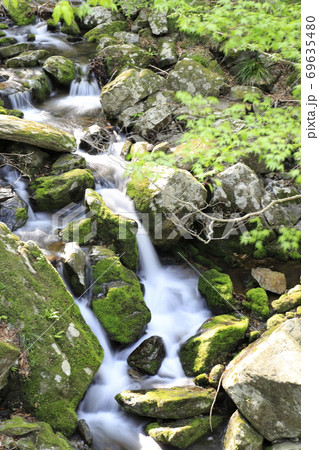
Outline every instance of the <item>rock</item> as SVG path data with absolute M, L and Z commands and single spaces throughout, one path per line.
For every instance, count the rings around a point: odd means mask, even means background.
M 97 53 L 101 53 L 109 46 L 115 45 L 119 44 L 119 40 L 114 37 L 103 37 L 99 40 L 99 44 L 96 49 Z
M 97 236 L 105 245 L 114 247 L 116 252 L 121 256 L 121 261 L 129 268 L 133 270 L 137 270 L 138 260 L 138 254 L 136 237 L 137 225 L 135 221 L 123 217 L 119 215 L 115 215 L 105 204 L 101 196 L 91 189 L 88 189 L 85 194 L 85 201 L 91 213 L 91 217 L 96 220 L 97 230 Z
M 158 336 L 152 336 L 141 343 L 129 356 L 127 360 L 128 363 L 132 368 L 137 370 L 148 375 L 155 375 L 158 371 L 160 367 L 165 356 L 165 350 L 164 343 L 162 338 Z
M 8 116 L 4 116 L 0 115 L 0 140 L 3 139 L 28 144 L 34 145 L 42 149 L 50 150 L 58 152 L 70 152 L 76 149 L 76 140 L 73 136 L 66 132 L 53 127 L 49 125 Z
M 71 24 L 69 25 L 68 25 L 65 23 L 64 22 L 61 28 L 61 32 L 70 36 L 80 36 L 81 34 L 81 32 L 79 26 L 75 20 L 72 20 Z
M 20 349 L 13 345 L 7 342 L 0 342 L 0 391 L 7 383 L 8 376 L 10 372 L 10 369 L 18 359 L 20 353 Z M 0 283 L 0 293 L 2 289 L 2 283 Z M 0 425 L 0 431 L 1 429 L 1 423 Z
M 90 253 L 92 264 L 94 285 L 93 290 L 93 311 L 108 334 L 111 340 L 124 344 L 135 342 L 141 335 L 144 331 L 147 324 L 151 319 L 151 314 L 145 303 L 139 282 L 134 272 L 122 265 L 118 257 L 109 249 L 102 247 L 94 247 Z
M 27 222 L 28 218 L 28 205 L 9 187 L 0 187 L 0 221 L 6 224 L 11 231 L 13 231 L 23 226 Z
M 158 442 L 182 449 L 186 448 L 210 431 L 210 424 L 209 417 L 197 417 L 199 418 L 184 419 L 172 422 L 165 422 L 164 424 L 154 423 L 149 424 L 146 428 L 146 433 Z M 216 428 L 222 421 L 221 416 L 214 415 L 212 418 L 212 429 Z
M 85 272 L 86 266 L 86 254 L 84 253 L 76 242 L 71 242 L 66 244 L 63 251 L 66 267 L 69 274 L 69 278 L 70 284 L 73 289 L 75 294 L 79 296 L 85 291 L 86 287 L 86 276 Z
M 40 60 L 41 61 L 45 60 L 48 56 L 49 52 L 45 50 L 34 50 L 32 51 L 27 51 L 22 53 L 18 56 L 7 60 L 6 62 L 6 66 L 11 68 L 26 67 L 34 67 L 40 64 Z
M 22 149 L 22 145 L 17 143 L 13 143 L 6 149 L 8 154 L 7 157 L 11 164 L 18 168 L 19 172 L 26 174 L 32 180 L 38 176 L 43 170 L 47 162 L 49 155 L 36 147 L 24 144 Z M 24 155 L 22 159 L 20 155 Z
M 223 362 L 228 359 L 232 351 L 236 349 L 245 336 L 249 323 L 248 317 L 239 319 L 230 315 L 221 315 L 208 320 L 201 327 L 197 335 L 190 338 L 187 342 L 182 345 L 180 353 L 180 358 L 184 372 L 188 376 L 195 376 L 204 372 L 208 373 L 212 367 Z
M 84 198 L 85 189 L 94 187 L 94 179 L 90 170 L 74 169 L 61 175 L 42 177 L 38 178 L 29 185 L 32 192 L 32 198 L 40 211 L 53 211 L 64 207 L 73 202 L 78 202 Z
M 137 33 L 142 29 L 147 27 L 149 26 L 148 17 L 148 12 L 146 9 L 142 9 L 139 13 L 138 17 L 136 18 L 131 27 L 131 31 Z
M 156 132 L 163 130 L 172 120 L 172 108 L 167 105 L 161 105 L 149 109 L 140 117 L 133 127 L 133 131 L 138 134 L 144 138 L 150 138 L 155 136 Z
M 99 25 L 104 25 L 112 23 L 112 21 L 116 20 L 121 18 L 121 15 L 101 6 L 96 6 L 98 7 L 92 7 L 90 11 L 90 14 L 86 15 L 83 19 L 83 27 L 87 29 L 91 29 L 96 27 Z
M 164 12 L 157 11 L 153 10 L 150 14 L 149 12 L 148 19 L 149 25 L 153 34 L 157 36 L 164 35 L 168 33 L 168 29 L 167 14 Z
M 82 218 L 84 219 L 79 219 L 72 222 L 67 225 L 62 231 L 62 242 L 75 242 L 80 245 L 85 245 L 93 242 L 96 237 L 97 233 L 97 224 L 95 219 L 89 218 Z
M 81 148 L 88 151 L 88 153 L 93 154 L 97 154 L 101 152 L 105 152 L 108 148 L 111 140 L 113 136 L 113 131 L 112 127 L 107 127 L 103 128 L 96 124 L 89 127 L 81 137 Z
M 258 267 L 259 268 L 253 268 L 251 272 L 253 277 L 258 283 L 261 287 L 268 291 L 278 294 L 284 293 L 286 289 L 286 279 L 284 274 L 276 271 L 272 271 L 271 269 Z
M 204 414 L 209 412 L 211 404 L 216 394 L 215 389 L 203 389 L 198 387 L 188 386 L 179 387 L 163 388 L 145 390 L 138 390 L 124 391 L 116 395 L 115 399 L 124 410 L 131 413 L 147 417 L 166 419 L 180 419 L 192 417 L 200 414 Z
M 269 317 L 269 313 L 268 298 L 266 291 L 262 288 L 255 288 L 249 290 L 246 294 L 246 301 L 243 302 L 243 306 L 252 312 L 257 318 L 261 320 L 265 320 Z
M 299 442 L 293 442 L 285 441 L 287 442 L 283 442 L 275 444 L 270 447 L 269 446 L 269 450 L 301 450 L 301 443 Z
M 5 59 L 13 57 L 20 54 L 20 53 L 24 52 L 29 49 L 29 44 L 25 43 L 16 43 L 18 44 L 10 45 L 5 47 L 1 47 L 0 50 L 0 59 Z
M 296 285 L 295 287 L 291 289 L 286 293 L 282 295 L 279 299 L 272 302 L 272 307 L 279 313 L 283 313 L 295 308 L 301 305 L 301 285 Z
M 206 271 L 199 277 L 198 286 L 199 291 L 205 296 L 208 305 L 211 310 L 214 311 L 218 310 L 224 312 L 232 311 L 238 302 L 233 298 L 233 285 L 230 277 L 226 274 L 221 273 L 214 269 Z
M 142 49 L 135 45 L 131 44 L 119 44 L 115 45 L 110 45 L 103 49 L 103 54 L 104 62 L 107 72 L 111 77 L 114 73 L 118 73 L 131 68 L 143 68 L 147 67 L 150 63 L 153 57 L 146 50 Z
M 100 99 L 103 110 L 106 116 L 110 118 L 115 118 L 123 111 L 127 108 L 134 105 L 141 100 L 156 92 L 162 88 L 164 84 L 164 79 L 158 75 L 147 69 L 145 69 L 139 72 L 133 68 L 122 73 L 114 80 L 103 87 Z
M 171 245 L 172 241 L 176 241 L 183 235 L 185 235 L 185 231 L 179 224 L 189 228 L 196 218 L 195 212 L 204 206 L 207 193 L 203 186 L 188 172 L 180 169 L 175 170 L 164 166 L 148 167 L 144 167 L 147 168 L 147 178 L 142 179 L 131 178 L 127 186 L 127 193 L 135 202 L 138 211 L 149 214 L 149 233 L 154 242 L 159 245 Z
M 275 314 L 275 315 L 269 318 L 266 325 L 267 330 L 269 330 L 281 324 L 287 320 L 287 318 L 282 314 Z
M 164 68 L 172 65 L 176 63 L 177 59 L 176 47 L 176 43 L 172 40 L 163 40 L 159 47 L 158 58 L 158 63 L 159 67 Z
M 91 446 L 93 442 L 93 437 L 89 427 L 85 419 L 80 419 L 78 422 L 78 430 L 80 435 L 83 439 L 85 443 L 89 446 Z
M 46 60 L 43 66 L 43 70 L 47 73 L 52 76 L 53 80 L 59 85 L 66 87 L 70 86 L 76 75 L 74 62 L 69 59 L 62 56 L 52 56 Z
M 0 106 L 0 114 L 12 116 L 20 118 L 22 118 L 24 117 L 24 113 L 22 111 L 15 109 L 6 109 Z
M 65 154 L 61 156 L 53 163 L 51 170 L 51 174 L 54 175 L 60 175 L 63 173 L 76 169 L 85 169 L 86 167 L 86 159 L 81 156 L 77 154 Z
M 45 74 L 46 73 L 41 73 L 40 75 L 32 76 L 29 81 L 28 84 L 31 89 L 33 103 L 42 103 L 50 96 L 51 92 L 51 87 L 50 82 L 48 78 Z
M 25 25 L 32 23 L 36 19 L 33 13 L 33 9 L 28 0 L 19 0 L 18 2 L 14 2 L 10 1 L 2 4 L 8 13 L 9 17 L 13 20 L 15 24 L 20 26 Z
M 102 37 L 107 36 L 113 36 L 115 32 L 123 31 L 127 31 L 128 29 L 128 25 L 126 21 L 116 21 L 108 23 L 103 23 L 99 25 L 87 32 L 84 36 L 84 38 L 88 40 L 88 42 L 95 42 L 99 41 Z
M 251 344 L 238 355 L 227 367 L 223 379 L 223 387 L 234 402 L 241 413 L 260 434 L 270 442 L 281 439 L 298 438 L 300 433 L 300 319 L 292 319 L 263 334 L 261 338 Z
M 262 435 L 255 430 L 240 413 L 238 409 L 231 417 L 227 426 L 223 442 L 223 446 L 224 450 L 262 450 L 263 446 L 263 439 Z
M 131 44 L 135 45 L 136 44 L 139 42 L 139 36 L 135 33 L 122 31 L 118 32 L 115 32 L 114 35 L 115 38 L 125 42 L 127 44 Z
M 0 433 L 3 434 L 13 436 L 21 436 L 26 435 L 35 431 L 39 431 L 40 427 L 38 423 L 28 422 L 23 418 L 19 416 L 15 416 L 15 417 L 0 424 Z
M 0 267 L 1 279 L 0 304 L 1 314 L 7 315 L 7 323 L 19 331 L 26 341 L 33 344 L 29 349 L 28 360 L 30 367 L 29 374 L 21 383 L 9 382 L 7 389 L 14 391 L 14 398 L 20 402 L 24 411 L 32 413 L 37 419 L 46 421 L 55 429 L 69 436 L 73 432 L 77 424 L 76 408 L 89 386 L 103 359 L 103 350 L 82 317 L 81 313 L 57 272 L 34 242 L 24 243 L 3 224 L 0 227 Z M 51 310 L 60 317 L 58 321 L 52 321 Z M 36 340 L 35 336 L 42 336 Z
M 216 389 L 217 389 L 219 382 L 220 379 L 225 369 L 225 366 L 221 364 L 216 364 L 211 370 L 209 374 L 209 381 L 210 385 Z
M 10 45 L 15 44 L 18 42 L 17 39 L 16 39 L 12 37 L 3 37 L 1 38 L 0 39 L 0 46 Z
M 186 91 L 195 96 L 200 94 L 204 96 L 213 96 L 217 97 L 226 93 L 230 90 L 229 86 L 225 83 L 224 78 L 201 65 L 201 64 L 189 58 L 185 58 L 176 64 L 175 68 L 170 73 L 167 80 L 167 84 L 168 88 L 174 91 Z
M 230 91 L 230 97 L 229 95 L 230 100 L 237 101 L 243 101 L 246 96 L 253 96 L 257 98 L 259 100 L 263 100 L 264 96 L 263 92 L 257 87 L 253 86 L 246 86 L 236 85 L 238 86 L 233 86 Z

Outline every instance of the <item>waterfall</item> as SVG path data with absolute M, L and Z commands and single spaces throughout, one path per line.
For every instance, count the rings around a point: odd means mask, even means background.
M 12 109 L 16 109 L 24 111 L 28 110 L 33 109 L 32 102 L 32 95 L 31 90 L 27 90 L 23 92 L 18 92 L 10 95 L 9 94 L 8 99 L 10 103 L 10 108 Z
M 74 80 L 71 85 L 69 94 L 71 97 L 78 96 L 96 96 L 100 94 L 100 89 L 96 79 L 94 75 L 88 75 L 88 66 L 86 65 L 81 66 L 81 71 L 82 75 L 80 81 Z

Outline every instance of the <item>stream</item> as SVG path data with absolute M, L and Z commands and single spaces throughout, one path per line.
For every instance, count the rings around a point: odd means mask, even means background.
M 78 417 L 87 420 L 94 438 L 94 449 L 99 450 L 106 449 L 149 450 L 162 448 L 151 438 L 146 436 L 143 429 L 148 422 L 141 418 L 135 418 L 122 410 L 114 399 L 115 394 L 128 389 L 146 389 L 162 386 L 173 386 L 193 384 L 192 380 L 184 375 L 179 359 L 178 354 L 181 343 L 194 334 L 202 323 L 211 316 L 204 299 L 197 290 L 198 277 L 189 267 L 166 265 L 161 263 L 152 244 L 135 211 L 133 203 L 125 194 L 124 161 L 120 155 L 123 142 L 118 135 L 104 154 L 90 155 L 79 146 L 77 153 L 84 157 L 95 178 L 95 189 L 102 197 L 106 204 L 113 212 L 135 220 L 138 224 L 137 236 L 140 266 L 137 274 L 145 287 L 145 300 L 152 314 L 152 318 L 143 337 L 138 342 L 125 347 L 112 345 L 90 306 L 90 291 L 76 300 L 85 320 L 97 337 L 104 350 L 104 360 L 92 383 L 78 409 Z M 40 106 L 32 106 L 32 97 L 28 94 L 14 94 L 8 97 L 12 107 L 23 111 L 26 119 L 50 124 L 72 132 L 77 136 L 81 135 L 84 126 L 93 125 L 101 111 L 99 99 L 100 90 L 95 79 L 88 76 L 88 44 L 83 43 L 69 44 L 63 34 L 47 32 L 45 22 L 40 22 L 35 25 L 24 27 L 13 27 L 9 33 L 23 43 L 26 39 L 27 33 L 34 33 L 39 48 L 56 49 L 59 54 L 72 58 L 79 66 L 79 78 L 71 84 L 69 94 L 52 90 L 51 97 Z M 16 171 L 7 169 L 0 174 L 6 182 L 12 184 L 17 192 L 29 205 L 29 221 L 15 233 L 25 240 L 34 240 L 47 254 L 55 242 L 60 240 L 53 226 L 52 213 L 34 212 L 28 198 L 27 186 Z M 162 337 L 165 344 L 166 356 L 157 375 L 152 377 L 142 376 L 137 378 L 130 375 L 127 357 L 144 339 L 156 335 Z M 222 448 L 217 441 L 209 446 L 216 450 Z M 87 275 L 90 286 L 90 269 L 88 265 Z M 63 278 L 63 267 L 59 267 L 60 273 Z

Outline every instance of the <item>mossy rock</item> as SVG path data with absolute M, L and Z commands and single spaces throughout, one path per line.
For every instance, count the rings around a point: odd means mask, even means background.
M 279 313 L 284 313 L 301 305 L 301 287 L 300 285 L 296 285 L 295 287 L 291 289 L 286 293 L 282 295 L 279 299 L 272 302 L 272 307 Z
M 9 371 L 12 366 L 16 361 L 20 353 L 20 349 L 13 345 L 7 342 L 0 342 L 0 391 L 4 387 L 7 382 L 8 374 L 9 376 Z M 1 296 L 1 289 L 0 294 Z M 0 429 L 1 431 L 1 424 Z
M 49 423 L 54 429 L 69 435 L 74 431 L 77 423 L 76 408 L 83 397 L 103 359 L 103 351 L 94 335 L 86 324 L 77 305 L 57 272 L 34 242 L 24 243 L 3 224 L 0 224 L 0 267 L 2 288 L 0 292 L 0 305 L 1 313 L 7 316 L 7 325 L 19 330 L 28 349 L 29 377 L 11 377 L 7 388 L 23 406 L 23 410 L 31 413 L 38 419 Z M 49 314 L 52 309 L 59 317 L 59 321 L 52 321 Z
M 208 413 L 216 393 L 215 389 L 204 389 L 192 386 L 183 386 L 181 387 L 162 388 L 146 390 L 132 390 L 124 391 L 116 395 L 115 399 L 124 410 L 131 413 L 147 417 L 166 419 L 181 419 L 193 417 L 197 415 Z
M 217 310 L 221 312 L 227 312 L 231 311 L 236 307 L 237 301 L 233 297 L 233 286 L 232 282 L 230 278 L 227 274 L 221 273 L 214 269 L 206 271 L 201 275 L 199 279 L 198 286 L 199 291 L 203 294 L 207 301 L 208 306 L 213 312 Z
M 142 373 L 149 375 L 155 375 L 159 370 L 163 360 L 165 357 L 165 350 L 164 343 L 162 338 L 158 336 L 151 336 L 151 337 L 143 341 L 129 356 L 127 360 L 128 363 L 132 368 L 137 370 Z
M 0 114 L 3 115 L 10 115 L 19 118 L 23 118 L 24 114 L 22 111 L 15 109 L 6 109 L 0 106 Z
M 70 25 L 68 25 L 65 23 L 64 22 L 61 28 L 61 32 L 68 35 L 73 36 L 77 36 L 81 35 L 81 32 L 79 26 L 75 20 L 73 20 Z
M 85 245 L 92 242 L 96 236 L 97 229 L 95 220 L 90 218 L 83 218 L 70 223 L 63 229 L 62 234 L 62 241 L 67 242 L 75 242 L 81 245 Z
M 227 426 L 223 442 L 223 446 L 224 450 L 247 450 L 248 448 L 254 450 L 262 450 L 263 446 L 263 436 L 255 430 L 238 410 L 231 416 L 231 417 L 229 422 Z
M 17 2 L 13 2 L 9 1 L 7 6 L 3 5 L 7 11 L 10 18 L 14 21 L 16 25 L 22 26 L 23 25 L 27 25 L 34 22 L 35 18 L 33 13 L 33 9 L 29 1 L 25 0 L 20 0 Z
M 85 169 L 86 167 L 86 162 L 85 158 L 79 155 L 75 154 L 64 154 L 59 157 L 53 164 L 51 170 L 51 174 L 54 175 L 59 175 L 66 172 L 76 169 Z
M 50 83 L 48 77 L 45 73 L 41 73 L 40 75 L 37 75 L 31 78 L 28 82 L 28 84 L 31 90 L 32 94 L 32 99 L 34 103 L 42 103 L 50 96 L 51 90 Z
M 167 422 L 160 424 L 157 422 L 149 424 L 146 428 L 146 433 L 159 443 L 170 445 L 177 448 L 184 449 L 188 447 L 210 431 L 210 420 L 208 416 L 196 417 L 195 418 L 179 420 L 174 422 Z M 212 426 L 213 430 L 221 424 L 223 420 L 222 416 L 214 415 L 212 417 Z
M 86 188 L 92 188 L 94 185 L 94 179 L 90 170 L 74 169 L 61 175 L 44 177 L 40 177 L 30 184 L 30 188 L 32 192 L 32 198 L 39 210 L 46 211 L 53 211 L 64 207 L 73 202 L 77 202 L 83 199 Z
M 35 50 L 31 51 L 27 51 L 22 53 L 18 56 L 7 60 L 6 62 L 6 66 L 10 68 L 29 67 L 34 67 L 40 65 L 40 61 L 44 60 L 49 56 L 49 52 L 46 50 Z
M 249 290 L 246 294 L 246 301 L 243 302 L 243 306 L 247 309 L 251 311 L 257 318 L 264 321 L 268 319 L 269 315 L 268 296 L 266 292 L 263 288 L 255 288 Z
M 0 58 L 5 59 L 13 57 L 20 54 L 21 53 L 27 51 L 29 47 L 29 44 L 25 43 L 19 43 L 15 44 L 0 48 Z M 5 39 L 7 38 L 2 38 Z
M 220 364 L 229 359 L 231 354 L 238 346 L 240 342 L 244 339 L 249 323 L 248 318 L 239 318 L 229 315 L 219 315 L 205 322 L 199 330 L 199 334 L 190 338 L 186 343 L 182 345 L 180 353 L 180 358 L 184 372 L 188 376 L 195 376 L 204 373 L 208 373 L 216 364 Z
M 53 80 L 59 85 L 66 87 L 70 86 L 70 85 L 75 78 L 76 74 L 74 62 L 69 59 L 62 56 L 52 56 L 46 60 L 43 66 L 45 72 L 52 76 Z
M 3 37 L 1 38 L 0 39 L 0 46 L 5 45 L 12 45 L 17 43 L 17 39 L 16 39 L 12 37 Z
M 107 72 L 110 76 L 114 73 L 118 73 L 124 70 L 132 68 L 146 68 L 151 62 L 153 58 L 151 54 L 135 45 L 129 44 L 119 44 L 115 45 L 111 45 L 106 47 L 103 51 L 104 64 L 106 68 Z
M 84 36 L 84 38 L 88 40 L 88 42 L 95 42 L 99 41 L 103 37 L 112 36 L 115 32 L 124 31 L 128 31 L 128 25 L 126 21 L 114 21 L 114 22 L 102 24 L 99 25 L 87 32 Z

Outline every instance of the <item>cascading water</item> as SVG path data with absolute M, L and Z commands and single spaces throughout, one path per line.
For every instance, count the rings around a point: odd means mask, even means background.
M 32 102 L 32 95 L 31 90 L 25 90 L 27 91 L 15 93 L 8 96 L 8 100 L 10 103 L 10 108 L 13 109 L 17 109 L 25 111 L 32 109 L 33 109 Z

